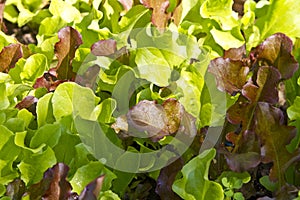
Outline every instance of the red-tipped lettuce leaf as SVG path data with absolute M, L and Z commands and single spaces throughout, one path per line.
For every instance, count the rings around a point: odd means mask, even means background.
M 226 135 L 226 138 L 235 145 L 236 145 L 237 141 L 239 144 L 239 148 L 236 152 L 232 153 L 228 152 L 224 152 L 227 163 L 231 170 L 239 172 L 242 172 L 258 166 L 261 161 L 260 150 L 260 146 L 257 140 L 257 138 L 254 132 L 246 130 L 246 131 L 236 134 L 238 133 L 232 133 L 236 135 L 235 136 L 234 138 L 230 137 L 230 133 Z M 238 136 L 242 136 L 238 141 L 236 140 Z
M 100 69 L 100 67 L 96 65 L 95 66 L 89 67 L 86 72 L 82 75 L 77 75 L 76 78 L 76 83 L 77 83 L 83 86 L 88 87 L 92 89 L 95 89 L 95 86 Z
M 59 163 L 54 166 L 46 171 L 43 178 L 39 183 L 35 184 L 30 187 L 28 192 L 30 196 L 30 199 L 35 200 L 45 199 L 49 200 L 56 199 L 67 199 L 71 196 L 71 192 L 72 188 L 70 184 L 66 179 L 69 169 L 70 168 L 62 163 Z
M 270 179 L 274 181 L 279 180 L 279 184 L 282 185 L 284 180 L 284 166 L 286 162 L 290 160 L 294 156 L 287 151 L 286 145 L 290 143 L 291 139 L 295 136 L 296 128 L 284 125 L 284 117 L 283 112 L 279 109 L 272 106 L 267 103 L 259 102 L 256 111 L 255 118 L 256 124 L 255 128 L 255 132 L 258 136 L 262 146 L 261 151 L 262 160 L 264 163 L 273 162 L 273 166 L 270 173 Z
M 108 40 L 101 40 L 93 44 L 91 48 L 91 52 L 96 56 L 108 56 L 114 54 L 117 50 L 117 44 L 115 40 L 111 39 L 106 39 Z
M 134 1 L 133 3 L 133 0 L 118 0 L 122 5 L 125 10 L 127 11 L 131 9 L 133 5 Z
M 277 33 L 269 37 L 263 42 L 254 50 L 251 52 L 252 56 L 256 57 L 259 61 L 266 62 L 269 66 L 273 66 L 277 68 L 281 74 L 282 78 L 287 79 L 291 78 L 297 69 L 298 69 L 299 65 L 291 53 L 293 46 L 293 44 L 290 38 L 289 38 L 285 35 L 281 33 Z
M 16 108 L 20 110 L 24 108 L 26 108 L 26 109 L 30 107 L 34 104 L 38 102 L 38 99 L 36 97 L 32 96 L 26 96 L 22 101 L 18 103 L 15 107 Z
M 247 76 L 249 71 L 249 67 L 245 66 L 243 62 L 238 60 L 232 60 L 228 58 L 220 58 L 222 57 L 214 59 L 210 62 L 208 70 L 211 73 L 215 75 L 218 87 L 219 90 L 228 92 L 229 94 L 233 94 L 237 92 L 241 91 L 244 85 L 247 81 Z
M 225 51 L 224 52 L 224 56 L 222 57 L 227 58 L 228 58 L 232 60 L 241 60 L 245 58 L 246 56 L 246 48 L 244 44 L 243 46 L 242 46 L 238 48 L 231 48 Z
M 0 72 L 8 72 L 9 69 L 14 67 L 17 61 L 23 56 L 22 49 L 21 45 L 19 44 L 11 44 L 3 48 L 0 54 Z
M 151 20 L 154 25 L 160 30 L 164 30 L 167 25 L 167 23 L 171 16 L 171 13 L 167 13 L 167 9 L 168 9 L 170 3 L 169 0 L 140 0 L 140 1 L 144 6 L 148 8 L 153 9 L 152 17 Z
M 58 85 L 66 81 L 67 80 L 59 80 L 57 79 L 57 75 L 55 69 L 50 69 L 49 71 L 44 73 L 43 76 L 40 77 L 36 79 L 36 81 L 33 87 L 36 89 L 37 88 L 45 88 L 50 92 L 54 91 Z
M 15 180 L 8 184 L 7 188 L 6 189 L 6 195 L 8 196 L 12 199 L 22 199 L 22 197 L 26 191 L 26 187 L 24 182 L 20 179 L 15 179 Z
M 126 116 L 121 116 L 117 118 L 116 122 L 112 126 L 116 132 L 122 131 L 124 135 L 140 136 L 139 134 L 145 131 L 148 133 L 147 137 L 151 138 L 153 141 L 157 141 L 165 136 L 173 134 L 180 130 L 182 132 L 186 135 L 193 137 L 197 134 L 196 133 L 195 118 L 185 111 L 183 107 L 177 100 L 173 99 L 167 99 L 162 105 L 158 104 L 154 101 L 150 101 L 146 100 L 141 101 L 136 105 L 130 109 Z
M 58 37 L 60 41 L 55 44 L 55 54 L 58 59 L 58 63 L 56 67 L 57 77 L 58 79 L 63 80 L 69 80 L 74 79 L 75 75 L 75 74 L 72 69 L 72 61 L 75 56 L 75 52 L 77 49 L 82 43 L 82 37 L 78 31 L 71 27 L 68 26 L 63 28 L 58 32 Z
M 90 182 L 81 193 L 78 199 L 81 200 L 97 200 L 101 190 L 105 176 L 103 175 Z
M 263 66 L 259 68 L 257 75 L 257 80 L 256 80 L 259 87 L 257 94 L 259 96 L 258 101 L 259 101 L 267 102 L 271 104 L 275 104 L 279 101 L 278 96 L 277 84 L 278 84 L 281 77 L 279 71 L 275 68 L 271 66 Z

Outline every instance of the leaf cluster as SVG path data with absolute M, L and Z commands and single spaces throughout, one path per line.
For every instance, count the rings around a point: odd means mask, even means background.
M 27 0 L 23 1 L 8 0 L 0 2 L 1 25 L 0 44 L 0 199 L 7 199 L 215 199 L 253 199 L 260 198 L 292 199 L 297 197 L 300 186 L 299 166 L 300 120 L 300 86 L 298 64 L 300 60 L 300 47 L 299 4 L 292 0 L 235 1 L 231 0 L 143 0 L 139 1 L 127 0 Z M 28 27 L 36 32 L 31 43 L 21 43 L 7 30 L 12 23 L 20 31 Z M 211 143 L 208 129 L 222 125 L 222 135 Z M 133 154 L 143 155 L 137 160 L 130 160 Z M 154 156 L 150 153 L 162 151 Z M 159 168 L 160 162 L 165 164 Z

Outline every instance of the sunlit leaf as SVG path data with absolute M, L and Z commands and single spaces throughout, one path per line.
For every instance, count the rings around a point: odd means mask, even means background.
M 173 191 L 175 191 L 181 198 L 186 199 L 196 200 L 201 199 L 223 199 L 224 196 L 222 186 L 214 181 L 210 181 L 208 177 L 208 172 L 210 164 L 216 153 L 216 149 L 210 149 L 212 150 L 207 150 L 202 153 L 188 162 L 181 170 L 183 177 L 175 181 L 172 187 Z
M 148 8 L 149 8 L 153 9 L 152 18 L 152 20 L 151 18 L 153 24 L 158 27 L 159 30 L 163 30 L 167 25 L 167 23 L 171 15 L 169 14 L 171 13 L 167 13 L 167 9 L 169 6 L 169 0 L 141 0 L 141 3 Z

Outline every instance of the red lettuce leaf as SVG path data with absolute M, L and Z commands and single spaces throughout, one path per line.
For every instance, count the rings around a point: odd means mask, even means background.
M 257 96 L 256 100 L 259 101 L 267 102 L 271 104 L 276 104 L 278 101 L 278 93 L 277 86 L 281 77 L 279 71 L 275 68 L 271 66 L 263 66 L 259 68 L 257 76 L 257 84 L 259 88 L 257 92 Z
M 7 188 L 6 189 L 6 195 L 12 199 L 22 199 L 22 197 L 25 193 L 26 191 L 26 187 L 24 182 L 20 179 L 15 179 L 15 180 L 8 184 Z
M 125 46 L 119 49 L 117 49 L 117 43 L 115 40 L 111 39 L 107 39 L 105 40 L 100 40 L 94 43 L 91 47 L 91 53 L 95 56 L 105 56 L 118 60 L 123 63 L 126 63 L 126 61 L 129 57 L 129 53 Z
M 222 57 L 226 58 L 229 58 L 233 60 L 244 60 L 242 59 L 246 58 L 246 48 L 244 44 L 243 46 L 242 46 L 238 48 L 232 48 L 225 51 L 224 52 L 224 56 Z
M 78 75 L 77 73 L 76 79 L 76 83 L 77 83 L 83 86 L 88 87 L 92 89 L 96 89 L 95 86 L 100 69 L 100 67 L 96 65 L 95 66 L 89 67 L 86 72 L 82 75 Z
M 249 102 L 244 96 L 240 96 L 236 102 L 236 103 L 231 106 L 227 111 L 227 119 L 230 123 L 235 124 L 240 124 L 241 122 L 242 127 L 246 127 L 250 118 L 251 118 L 251 110 L 253 109 L 254 105 Z
M 55 69 L 50 69 L 49 71 L 44 73 L 42 77 L 37 78 L 35 83 L 33 87 L 36 89 L 37 88 L 45 88 L 50 92 L 54 91 L 58 85 L 66 81 L 67 80 L 59 80 L 57 79 L 57 75 L 55 71 Z
M 256 152 L 247 152 L 243 153 L 239 153 L 225 154 L 225 156 L 227 163 L 231 170 L 238 172 L 241 172 L 246 171 L 250 169 L 252 169 L 258 166 L 261 161 L 260 158 L 260 154 Z
M 222 57 L 214 59 L 210 62 L 208 70 L 211 73 L 215 75 L 217 82 L 218 88 L 219 90 L 228 92 L 229 94 L 233 94 L 241 91 L 244 85 L 247 81 L 247 76 L 249 72 L 249 67 L 244 65 L 244 62 L 237 60 L 232 60 L 228 58 L 220 58 Z
M 72 70 L 72 61 L 75 56 L 75 52 L 77 49 L 82 43 L 82 37 L 79 32 L 71 27 L 68 26 L 63 28 L 58 32 L 58 37 L 60 41 L 55 44 L 55 54 L 58 59 L 58 63 L 56 67 L 57 78 L 61 80 L 72 80 L 75 78 L 75 74 Z
M 255 132 L 258 136 L 261 144 L 261 150 L 262 162 L 266 163 L 273 162 L 273 166 L 270 173 L 270 179 L 274 181 L 279 180 L 280 185 L 283 185 L 284 181 L 284 164 L 294 156 L 288 152 L 285 146 L 290 143 L 291 139 L 295 136 L 296 132 L 296 128 L 294 127 L 284 125 L 285 120 L 283 114 L 281 110 L 270 105 L 264 102 L 259 102 L 255 114 L 256 121 Z
M 69 170 L 68 166 L 67 166 L 62 163 L 58 163 L 53 167 L 49 169 L 44 173 L 44 177 L 43 178 L 39 183 L 35 184 L 30 187 L 28 192 L 31 200 L 47 199 L 51 200 L 52 199 L 67 199 L 71 196 L 71 192 L 72 188 L 70 184 L 66 179 Z
M 118 0 L 123 6 L 123 8 L 127 11 L 131 9 L 133 5 L 134 1 L 132 0 Z
M 167 25 L 169 18 L 170 20 L 171 14 L 172 13 L 168 13 L 167 10 L 169 6 L 170 3 L 169 0 L 140 0 L 140 1 L 144 6 L 153 10 L 152 16 L 151 20 L 154 25 L 160 30 L 164 30 Z
M 248 99 L 248 100 L 252 102 L 256 101 L 257 93 L 259 89 L 260 88 L 256 85 L 251 82 L 253 81 L 248 81 L 243 87 L 242 91 L 242 95 Z
M 224 152 L 227 163 L 231 170 L 239 172 L 242 172 L 256 167 L 260 164 L 261 160 L 260 151 L 260 146 L 257 140 L 257 138 L 254 132 L 252 131 L 248 131 L 248 130 L 242 133 L 232 133 L 236 136 L 234 138 L 230 137 L 230 133 L 226 135 L 226 138 L 235 145 L 238 141 L 239 143 L 239 147 L 238 152 L 231 153 L 226 151 Z M 237 137 L 240 137 L 238 136 L 243 136 L 238 140 L 237 142 Z
M 162 199 L 166 199 L 179 200 L 181 199 L 177 194 L 173 192 L 172 187 L 173 184 L 175 180 L 177 174 L 182 168 L 184 164 L 184 160 L 180 157 L 178 159 L 169 165 L 161 169 L 160 172 L 159 176 L 157 180 L 157 185 L 155 191 L 160 197 Z
M 104 178 L 104 175 L 100 176 L 88 184 L 81 193 L 79 196 L 76 192 L 72 192 L 72 188 L 70 183 L 66 179 L 68 174 L 69 168 L 68 166 L 62 163 L 58 163 L 44 173 L 43 179 L 39 182 L 32 185 L 27 189 L 24 182 L 19 179 L 15 179 L 13 182 L 9 183 L 6 189 L 6 195 L 13 199 L 20 199 L 26 196 L 28 196 L 30 200 L 38 200 L 42 199 L 47 200 L 80 200 L 97 200 L 101 190 Z
M 108 40 L 101 40 L 93 44 L 91 48 L 91 52 L 96 56 L 108 56 L 114 54 L 117 50 L 117 42 L 115 40 L 111 39 L 106 39 Z
M 97 178 L 87 185 L 83 191 L 81 193 L 78 199 L 81 200 L 97 200 L 101 190 L 103 183 L 104 179 L 104 175 Z
M 165 136 L 173 134 L 180 130 L 182 132 L 186 135 L 193 137 L 197 134 L 196 133 L 195 118 L 185 111 L 182 105 L 175 99 L 169 99 L 164 101 L 162 105 L 158 104 L 154 101 L 143 100 L 136 105 L 130 109 L 126 116 L 121 116 L 117 118 L 116 122 L 111 127 L 118 133 L 121 131 L 123 137 L 134 136 L 142 136 L 143 132 L 146 131 L 148 135 L 147 136 L 155 142 L 159 140 Z
M 251 52 L 251 56 L 256 58 L 259 62 L 263 62 L 267 63 L 267 65 L 276 67 L 279 71 L 283 79 L 290 79 L 297 69 L 298 69 L 299 65 L 291 53 L 293 46 L 293 44 L 290 38 L 289 38 L 285 35 L 281 33 L 277 33 L 269 37 L 263 42 L 255 49 Z
M 34 115 L 36 116 L 36 107 L 38 100 L 36 97 L 32 96 L 26 96 L 22 101 L 18 103 L 15 107 L 16 108 L 20 110 L 24 108 L 26 109 Z
M 21 58 L 22 58 L 23 54 L 22 52 L 22 48 L 20 44 L 11 44 L 3 48 L 0 54 L 0 72 L 8 72 L 9 69 L 14 67 L 17 61 Z
M 55 44 L 55 54 L 58 59 L 57 66 L 44 73 L 42 77 L 37 78 L 35 83 L 33 87 L 36 88 L 44 87 L 50 92 L 55 90 L 58 85 L 66 81 L 74 81 L 77 73 L 73 72 L 72 61 L 74 59 L 76 50 L 82 43 L 82 38 L 79 32 L 71 27 L 67 26 L 67 27 L 61 29 L 58 33 L 58 37 L 60 41 Z
M 280 186 L 286 185 L 284 174 L 291 160 L 295 159 L 295 155 L 288 152 L 286 147 L 295 135 L 296 127 L 287 126 L 287 117 L 282 109 L 275 107 L 280 106 L 279 99 L 278 84 L 284 79 L 290 78 L 298 68 L 298 64 L 291 54 L 292 47 L 292 43 L 290 39 L 284 35 L 279 33 L 271 36 L 255 49 L 251 51 L 248 58 L 245 57 L 245 49 L 242 47 L 235 49 L 231 49 L 225 52 L 224 57 L 213 60 L 209 66 L 209 71 L 215 75 L 220 90 L 225 91 L 231 94 L 240 93 L 238 100 L 228 109 L 226 119 L 228 122 L 223 128 L 223 141 L 220 147 L 220 152 L 224 154 L 228 165 L 233 171 L 242 171 L 257 167 L 261 162 L 266 163 L 273 163 L 269 176 L 272 181 L 278 181 Z M 233 125 L 241 127 L 234 131 L 227 131 L 227 128 Z M 252 73 L 240 73 L 243 66 L 252 71 Z

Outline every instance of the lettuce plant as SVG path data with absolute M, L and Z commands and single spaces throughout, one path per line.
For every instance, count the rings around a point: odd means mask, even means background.
M 300 48 L 299 4 L 292 0 L 249 0 L 245 1 L 223 0 L 156 0 L 127 1 L 121 0 L 27 0 L 21 1 L 7 0 L 0 3 L 1 24 L 0 45 L 0 199 L 213 199 L 254 199 L 258 198 L 297 199 L 300 186 L 299 164 L 300 120 L 299 108 L 300 100 L 299 74 Z M 29 44 L 23 44 L 5 29 L 13 26 L 17 29 L 30 27 L 36 40 Z

